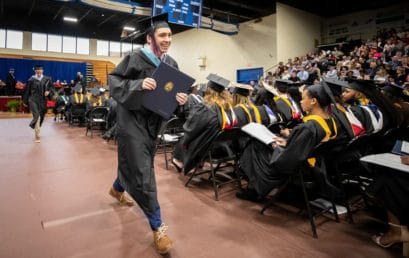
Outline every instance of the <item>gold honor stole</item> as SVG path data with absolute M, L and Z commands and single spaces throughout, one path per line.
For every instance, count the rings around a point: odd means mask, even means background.
M 334 129 L 335 132 L 333 136 L 331 136 L 331 131 L 328 125 L 322 117 L 317 115 L 310 115 L 305 117 L 304 116 L 303 121 L 304 123 L 308 121 L 313 120 L 317 122 L 325 132 L 325 136 L 321 141 L 321 142 L 325 142 L 331 139 L 335 139 L 337 135 L 337 129 L 335 121 L 333 118 L 331 118 Z M 316 162 L 316 158 L 314 157 L 310 157 L 312 158 L 308 158 L 307 161 L 310 166 L 311 167 L 315 167 Z

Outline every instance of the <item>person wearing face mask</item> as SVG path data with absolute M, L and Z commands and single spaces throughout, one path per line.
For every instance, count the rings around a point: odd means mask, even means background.
M 38 143 L 40 142 L 40 128 L 43 122 L 45 114 L 47 110 L 46 104 L 48 99 L 50 99 L 53 91 L 53 86 L 51 78 L 43 75 L 44 71 L 42 65 L 35 65 L 34 70 L 35 74 L 30 78 L 28 79 L 27 84 L 24 90 L 23 97 L 23 103 L 25 106 L 29 106 L 31 113 L 32 111 L 33 118 L 29 126 L 35 130 L 35 142 Z
M 117 102 L 117 127 L 118 149 L 118 162 L 117 177 L 108 193 L 122 204 L 133 206 L 133 201 L 125 195 L 125 190 L 136 201 L 148 219 L 153 235 L 155 248 L 161 254 L 167 254 L 174 245 L 166 233 L 167 225 L 162 222 L 160 208 L 157 196 L 154 167 L 155 142 L 160 128 L 163 122 L 163 118 L 155 113 L 144 108 L 142 104 L 143 92 L 156 90 L 157 84 L 151 75 L 162 61 L 173 67 L 178 68 L 177 62 L 167 53 L 172 41 L 172 32 L 167 20 L 167 13 L 157 16 L 151 17 L 139 23 L 139 31 L 146 32 L 146 47 L 138 49 L 125 57 L 109 75 L 108 81 L 113 99 Z M 189 97 L 184 93 L 176 93 L 176 100 L 179 105 L 184 105 Z

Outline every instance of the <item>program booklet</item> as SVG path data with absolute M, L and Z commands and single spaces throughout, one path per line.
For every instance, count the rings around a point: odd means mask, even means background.
M 265 126 L 257 123 L 252 122 L 240 128 L 242 131 L 264 143 L 267 145 L 269 145 L 274 142 L 277 136 L 273 133 Z

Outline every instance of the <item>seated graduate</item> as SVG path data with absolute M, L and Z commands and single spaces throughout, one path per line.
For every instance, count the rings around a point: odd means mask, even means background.
M 233 91 L 233 110 L 237 118 L 237 127 L 241 127 L 251 122 L 259 123 L 268 126 L 272 124 L 277 123 L 282 121 L 280 116 L 274 112 L 272 110 L 269 106 L 261 104 L 262 105 L 256 105 L 252 103 L 250 96 L 253 89 L 250 85 L 243 84 L 237 83 L 232 83 Z
M 398 171 L 394 169 L 376 165 L 371 165 L 367 168 L 376 174 L 374 182 L 367 191 L 368 195 L 380 201 L 381 205 L 386 209 L 389 228 L 387 232 L 375 235 L 372 236 L 372 240 L 378 245 L 384 248 L 388 248 L 396 244 L 403 243 L 403 257 L 409 257 L 409 232 L 408 228 L 409 224 L 409 204 L 407 197 L 409 194 L 409 175 L 404 172 Z M 409 156 L 404 154 L 401 158 L 402 164 L 409 166 Z
M 103 97 L 100 90 L 97 88 L 91 88 L 90 91 L 91 93 L 89 97 L 88 96 L 87 107 L 87 111 L 88 111 L 95 107 L 99 107 L 104 106 L 105 102 L 103 101 Z
M 263 197 L 268 194 L 271 190 L 282 188 L 288 180 L 290 176 L 296 174 L 301 167 L 305 163 L 312 153 L 314 149 L 319 143 L 328 141 L 337 137 L 337 128 L 336 121 L 328 114 L 326 110 L 331 103 L 331 99 L 323 85 L 314 85 L 304 88 L 302 95 L 301 108 L 309 115 L 303 118 L 304 122 L 294 127 L 288 139 L 277 137 L 271 146 L 254 139 L 253 138 L 244 150 L 240 160 L 241 170 L 248 178 L 250 187 L 242 193 L 237 193 L 236 196 L 243 199 L 255 200 L 259 197 Z
M 263 88 L 260 88 L 256 95 L 254 99 L 254 104 L 258 106 L 264 106 L 270 115 L 270 109 L 272 114 L 277 118 L 277 123 L 271 125 L 277 125 L 275 126 L 271 126 L 268 128 L 274 132 L 279 132 L 282 127 L 282 126 L 285 122 L 284 116 L 278 109 L 274 100 L 274 98 L 277 94 L 277 90 L 273 87 L 267 84 L 265 84 Z
M 186 120 L 186 119 L 189 115 L 190 110 L 193 109 L 194 106 L 202 103 L 203 102 L 203 98 L 199 92 L 199 84 L 196 82 L 189 88 L 188 93 L 188 99 L 184 106 L 180 107 L 180 111 L 177 115 L 177 117 L 182 118 L 180 119 Z
M 184 172 L 186 173 L 193 169 L 199 161 L 208 147 L 220 131 L 227 129 L 234 128 L 237 124 L 237 120 L 232 110 L 232 102 L 230 94 L 226 89 L 230 83 L 228 80 L 215 74 L 209 74 L 207 87 L 203 102 L 193 106 L 192 110 L 190 110 L 189 115 L 183 127 L 184 131 L 184 136 L 181 140 L 180 144 L 177 145 L 173 155 L 172 163 L 180 172 L 184 166 Z
M 405 128 L 409 127 L 409 96 L 406 96 L 403 91 L 403 87 L 393 83 L 389 84 L 391 85 L 387 85 L 382 88 L 381 92 L 392 102 L 396 109 L 398 118 L 398 122 L 397 126 L 401 128 Z
M 82 123 L 85 117 L 86 107 L 88 101 L 86 97 L 82 92 L 82 86 L 79 84 L 73 88 L 74 92 L 69 98 L 69 101 L 66 107 L 67 112 L 68 116 L 75 110 L 75 112 L 79 112 L 80 111 L 82 112 L 81 117 L 82 115 L 84 116 L 80 118 Z
M 53 112 L 55 116 L 54 119 L 55 122 L 57 120 L 58 116 L 59 115 L 60 115 L 60 119 L 62 119 L 66 116 L 65 111 L 66 105 L 67 105 L 69 101 L 69 97 L 65 95 L 65 91 L 62 87 L 58 92 L 58 97 L 56 100 L 55 107 L 54 105 Z
M 395 109 L 392 103 L 387 99 L 377 90 L 375 85 L 372 81 L 366 80 L 350 80 L 342 93 L 342 99 L 346 106 L 361 123 L 362 127 L 366 134 L 374 133 L 395 127 L 397 122 Z
M 303 116 L 298 102 L 295 101 L 290 95 L 288 91 L 289 87 L 293 82 L 289 80 L 276 79 L 275 84 L 275 88 L 277 93 L 274 98 L 277 108 L 284 117 L 283 117 L 287 123 L 287 127 L 291 128 L 300 122 Z

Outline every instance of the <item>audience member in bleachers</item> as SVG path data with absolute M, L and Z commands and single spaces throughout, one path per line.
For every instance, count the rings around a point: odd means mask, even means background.
M 31 113 L 32 111 L 33 118 L 30 123 L 30 127 L 35 130 L 35 142 L 38 143 L 40 142 L 40 128 L 43 122 L 45 114 L 47 110 L 46 104 L 48 99 L 52 99 L 53 87 L 51 78 L 43 75 L 43 67 L 40 65 L 35 65 L 34 70 L 35 74 L 27 80 L 27 84 L 24 90 L 23 98 L 23 102 L 25 106 L 29 106 Z

